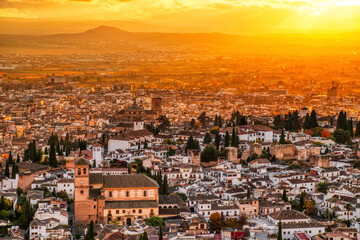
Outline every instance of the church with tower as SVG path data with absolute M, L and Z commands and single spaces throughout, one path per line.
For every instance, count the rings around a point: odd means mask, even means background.
M 162 114 L 162 99 L 160 98 L 152 98 L 151 103 L 151 109 L 144 109 L 143 106 L 139 106 L 136 102 L 136 99 L 134 99 L 133 104 L 127 108 L 119 111 L 116 113 L 115 120 L 121 122 L 126 123 L 130 123 L 142 120 L 143 121 L 154 121 L 158 116 Z
M 138 218 L 146 218 L 159 215 L 159 202 L 158 185 L 156 181 L 142 174 L 112 175 L 101 173 L 92 173 L 90 167 L 90 162 L 84 159 L 80 159 L 75 162 L 75 192 L 74 201 L 75 225 L 88 225 L 92 219 L 96 223 L 115 223 L 119 225 L 130 225 Z

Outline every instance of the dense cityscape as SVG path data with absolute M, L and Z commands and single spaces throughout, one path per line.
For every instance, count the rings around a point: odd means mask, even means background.
M 246 29 L 242 32 L 220 33 L 209 30 L 196 32 L 184 22 L 184 29 L 162 25 L 142 25 L 138 22 L 112 22 L 113 26 L 97 25 L 82 31 L 68 31 L 70 23 L 46 22 L 40 17 L 55 6 L 61 15 L 69 7 L 89 4 L 78 13 L 82 14 L 98 6 L 102 17 L 123 11 L 123 6 L 139 8 L 133 14 L 148 13 L 135 1 L 39 1 L 5 0 L 0 6 L 0 56 L 0 238 L 34 240 L 200 240 L 204 239 L 227 240 L 360 240 L 360 33 L 344 27 L 343 33 L 314 30 L 316 34 L 302 33 L 297 27 L 288 32 L 276 28 L 265 31 Z M 347 0 L 317 3 L 313 1 L 273 1 L 274 6 L 259 6 L 248 0 L 244 16 L 251 7 L 258 9 L 285 9 L 287 5 L 320 16 L 333 7 L 350 7 L 356 9 L 360 5 Z M 219 1 L 217 11 L 237 8 L 236 1 Z M 175 14 L 189 2 L 179 0 L 165 10 Z M 36 13 L 34 18 L 10 15 Z M 198 2 L 195 9 L 209 9 L 208 5 L 203 6 Z M 172 33 L 152 30 L 173 28 Z M 40 2 L 50 7 L 44 12 Z M 21 12 L 21 2 L 27 11 Z M 154 19 L 165 17 L 154 15 Z

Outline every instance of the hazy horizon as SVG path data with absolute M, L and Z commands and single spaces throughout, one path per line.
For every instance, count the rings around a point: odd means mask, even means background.
M 4 34 L 28 34 L 35 35 L 59 33 L 71 33 L 80 32 L 101 25 L 114 26 L 127 31 L 138 32 L 149 32 L 210 33 L 215 32 L 240 35 L 270 33 L 293 34 L 336 33 L 349 32 L 360 31 L 360 1 L 352 0 L 261 0 L 247 0 L 243 1 L 231 0 L 217 0 L 213 1 L 199 0 L 195 2 L 187 0 L 163 0 L 154 2 L 150 0 L 74 0 L 70 1 L 58 0 L 25 1 L 21 0 L 5 0 L 0 3 L 0 31 Z

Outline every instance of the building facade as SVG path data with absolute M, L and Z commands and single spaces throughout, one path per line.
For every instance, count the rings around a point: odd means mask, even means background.
M 115 223 L 119 225 L 130 225 L 138 218 L 146 218 L 159 215 L 159 204 L 158 185 L 156 181 L 142 174 L 128 175 L 105 175 L 101 173 L 95 173 L 89 172 L 89 162 L 83 159 L 81 159 L 75 162 L 75 197 L 74 201 L 75 211 L 75 225 L 87 225 L 92 220 L 96 223 Z

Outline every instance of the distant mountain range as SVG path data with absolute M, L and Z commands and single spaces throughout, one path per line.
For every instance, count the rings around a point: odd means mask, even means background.
M 247 52 L 275 52 L 279 51 L 283 52 L 290 51 L 344 51 L 344 49 L 350 51 L 359 51 L 360 41 L 360 34 L 356 33 L 305 35 L 307 34 L 273 34 L 251 35 L 236 35 L 217 33 L 171 33 L 149 32 L 130 32 L 122 30 L 116 27 L 102 25 L 83 32 L 45 35 L 16 35 L 0 34 L 0 48 L 12 47 L 19 48 L 23 47 L 34 48 L 82 48 L 90 50 L 99 48 L 99 46 L 104 49 L 127 49 L 132 48 L 145 50 L 148 46 L 149 48 L 158 47 L 174 47 L 178 46 L 203 49 L 216 49 L 237 50 Z

